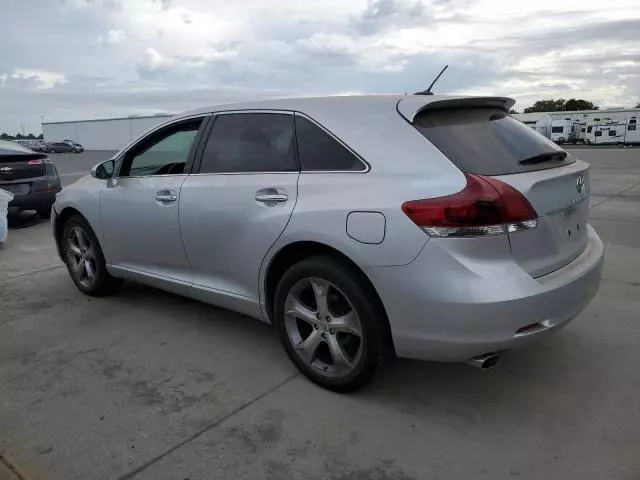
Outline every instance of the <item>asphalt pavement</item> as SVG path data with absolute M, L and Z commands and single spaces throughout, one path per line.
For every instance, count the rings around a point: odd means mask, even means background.
M 9 241 L 0 251 L 0 478 L 45 479 L 312 479 L 365 480 L 460 479 L 640 479 L 640 347 L 640 149 L 575 150 L 575 154 L 591 163 L 591 222 L 606 243 L 606 262 L 601 290 L 587 309 L 568 326 L 546 341 L 508 354 L 498 368 L 485 372 L 460 364 L 443 364 L 398 360 L 374 385 L 354 395 L 338 395 L 318 388 L 301 377 L 287 359 L 272 328 L 238 314 L 134 284 L 126 284 L 117 297 L 90 299 L 76 289 L 55 253 L 47 222 L 9 232 Z M 105 157 L 89 152 L 76 156 L 53 156 L 59 170 L 70 178 Z

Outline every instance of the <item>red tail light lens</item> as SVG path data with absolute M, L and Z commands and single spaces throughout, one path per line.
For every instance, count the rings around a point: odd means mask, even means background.
M 535 228 L 537 224 L 537 214 L 534 208 L 522 194 L 509 185 L 494 178 L 473 174 L 465 174 L 467 185 L 462 191 L 452 195 L 430 199 L 408 201 L 402 205 L 402 209 L 407 216 L 430 235 L 443 237 L 460 236 L 497 235 Z
M 33 159 L 35 160 L 30 160 L 27 162 L 29 166 L 30 165 L 39 165 L 43 164 L 43 161 L 40 159 Z

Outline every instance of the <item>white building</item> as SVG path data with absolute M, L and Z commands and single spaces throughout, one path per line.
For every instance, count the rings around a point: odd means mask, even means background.
M 134 116 L 122 118 L 117 118 L 63 122 L 48 122 L 42 124 L 44 141 L 49 142 L 61 141 L 67 139 L 73 140 L 79 143 L 87 150 L 118 150 L 137 138 L 146 131 L 169 118 L 171 115 L 160 114 L 152 116 Z

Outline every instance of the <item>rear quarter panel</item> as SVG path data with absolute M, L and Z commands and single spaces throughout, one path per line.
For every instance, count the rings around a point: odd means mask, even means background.
M 313 112 L 302 112 L 320 124 L 347 145 L 369 164 L 370 170 L 366 172 L 301 172 L 298 183 L 298 200 L 289 223 L 283 233 L 267 254 L 261 269 L 261 299 L 264 300 L 264 279 L 271 260 L 282 248 L 294 242 L 307 241 L 322 243 L 339 251 L 363 269 L 370 267 L 406 265 L 415 259 L 430 238 L 401 211 L 404 201 L 449 195 L 463 189 L 466 184 L 464 175 L 435 147 L 392 108 L 388 104 L 376 105 L 374 101 L 369 107 L 350 112 L 346 115 L 337 115 L 329 109 L 316 108 Z M 385 216 L 384 240 L 378 244 L 361 243 L 348 235 L 346 229 L 348 215 L 352 212 L 379 212 Z

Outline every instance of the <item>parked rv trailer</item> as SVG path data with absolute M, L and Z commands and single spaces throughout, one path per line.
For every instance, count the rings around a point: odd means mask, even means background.
M 551 133 L 549 139 L 558 144 L 563 144 L 569 141 L 572 131 L 572 121 L 569 119 L 565 119 L 561 120 L 553 120 L 551 123 Z
M 572 130 L 569 142 L 574 144 L 581 143 L 585 143 L 586 131 L 586 122 L 574 122 L 572 126 Z
M 640 129 L 638 129 L 638 116 L 631 116 L 628 120 L 626 125 L 625 132 L 624 144 L 629 145 L 640 144 Z
M 598 145 L 613 144 L 623 144 L 625 140 L 625 127 L 624 123 L 612 123 L 602 124 L 589 122 L 586 129 L 585 142 L 588 144 Z

